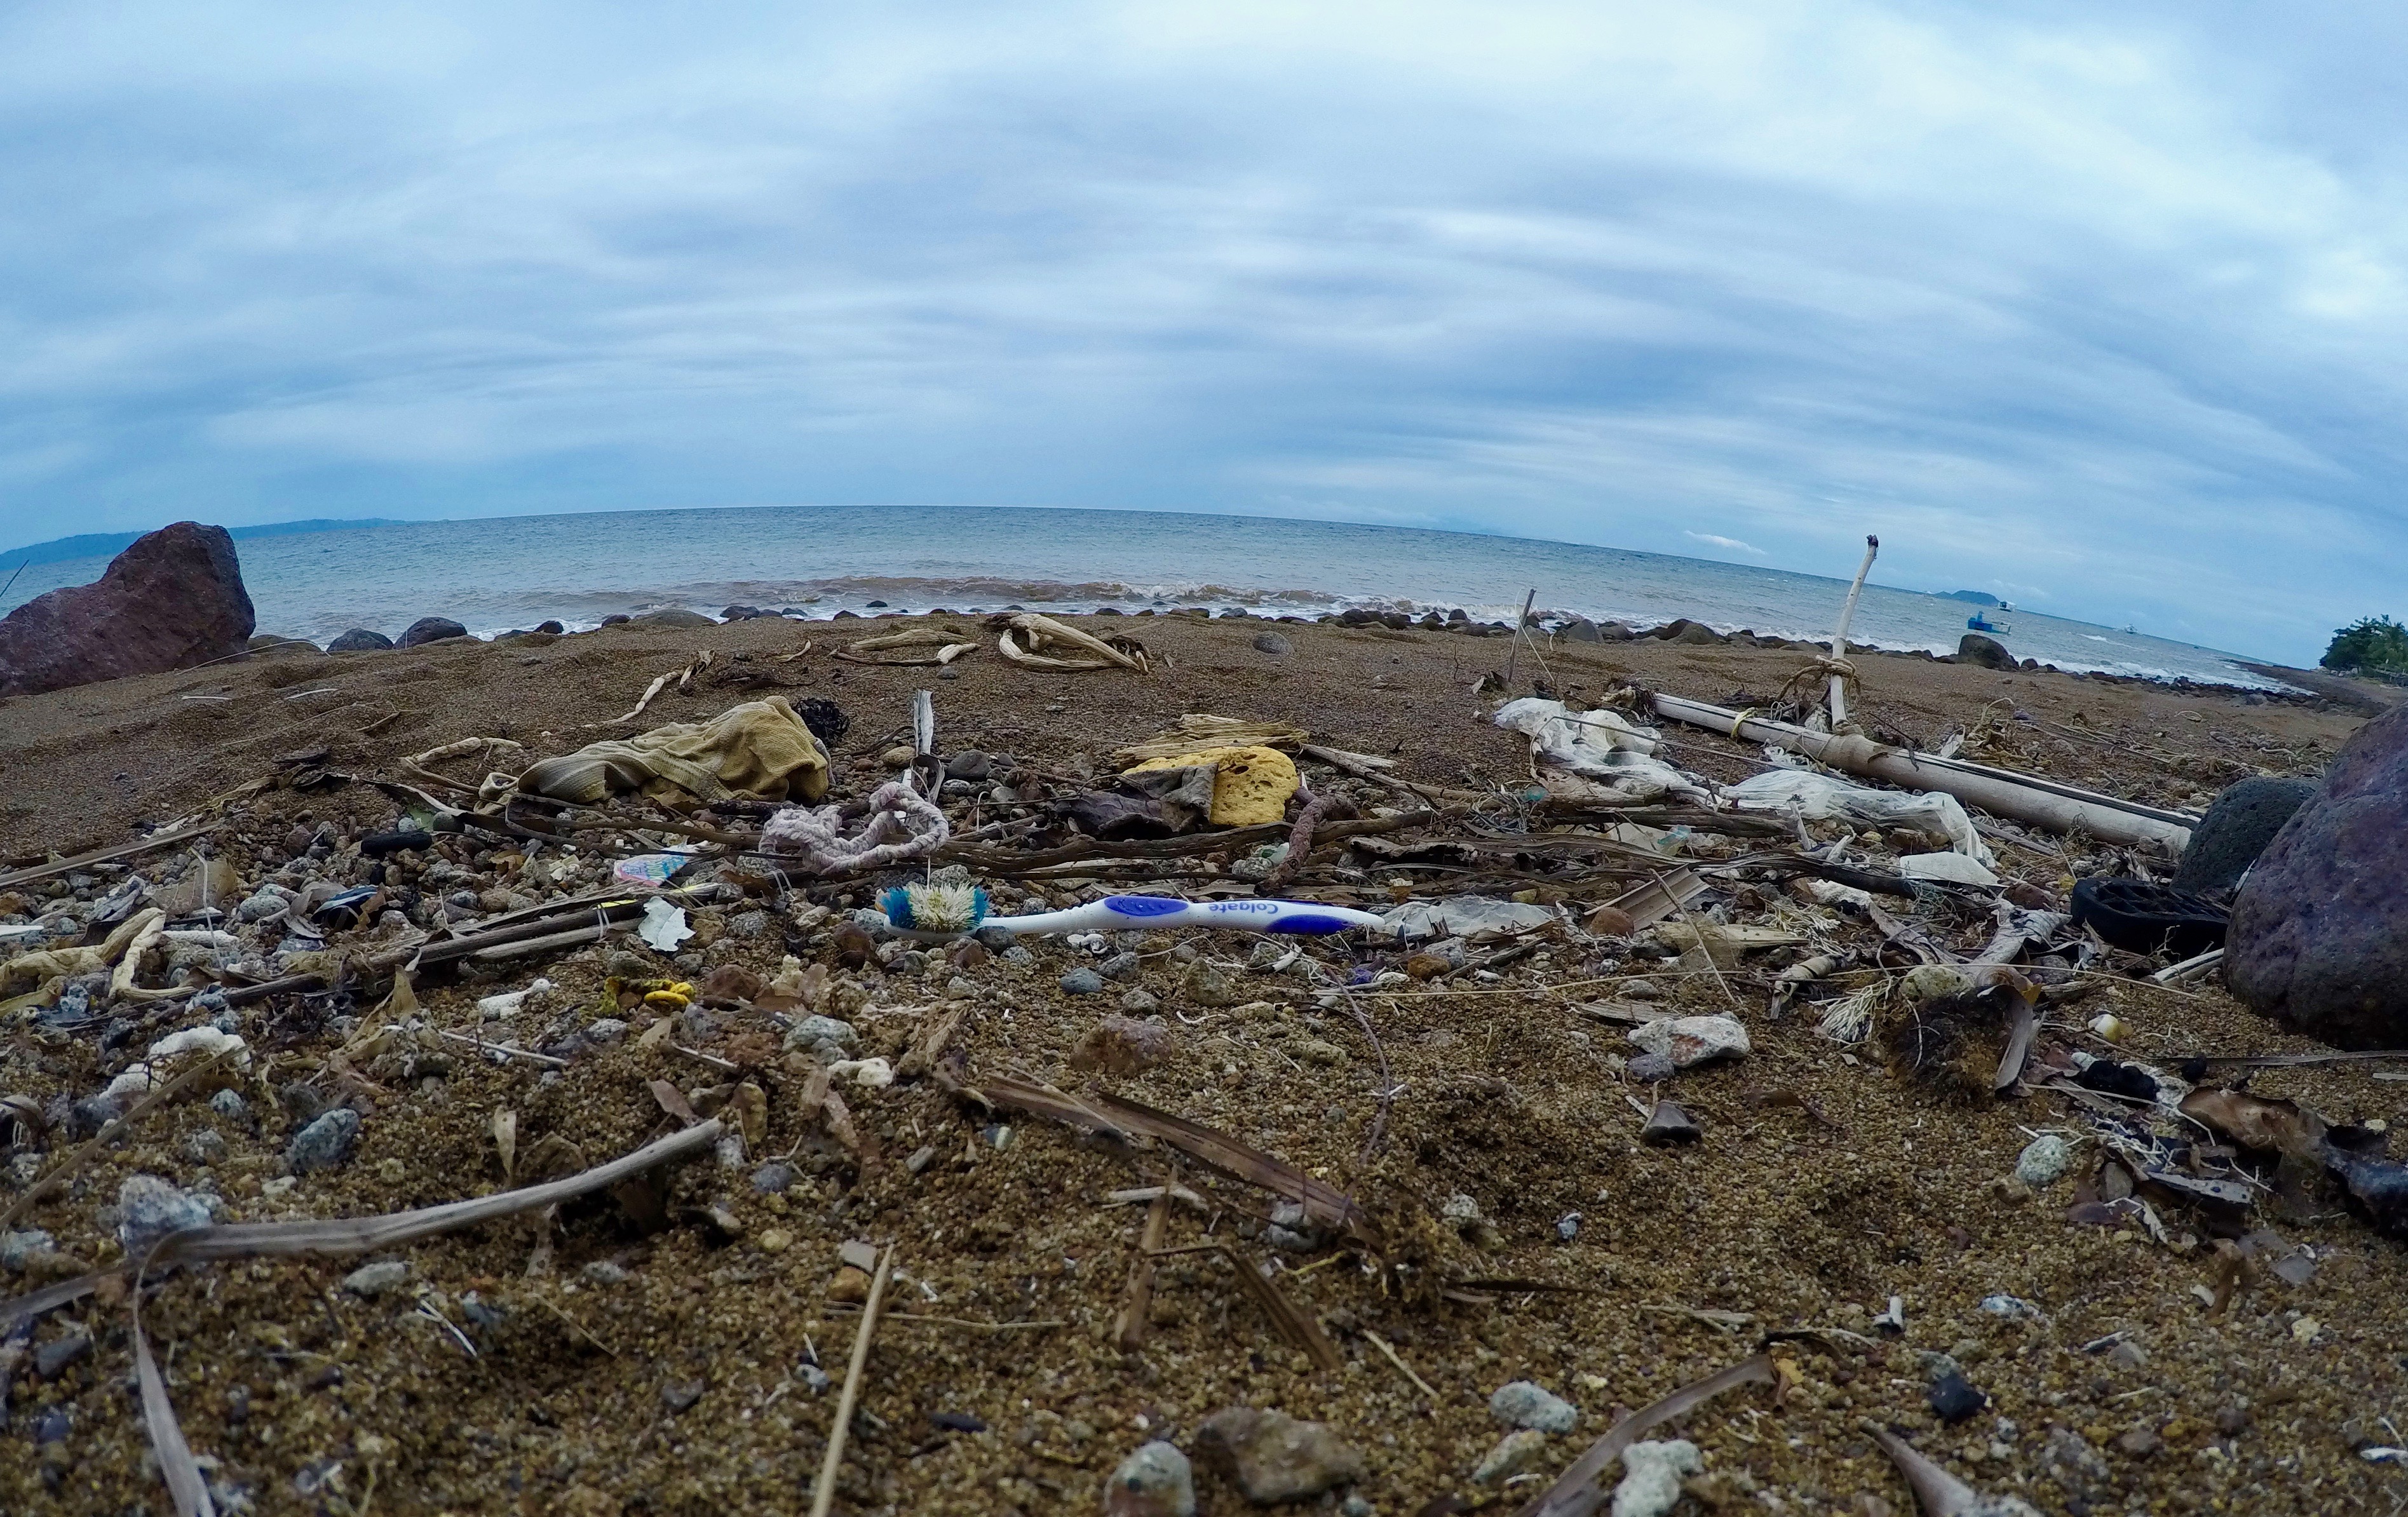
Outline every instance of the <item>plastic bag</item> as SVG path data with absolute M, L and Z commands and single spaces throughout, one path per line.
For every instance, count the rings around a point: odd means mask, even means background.
M 1874 790 L 1808 770 L 1777 768 L 1723 788 L 1722 798 L 1742 809 L 1797 813 L 1811 821 L 1843 816 L 1856 823 L 1874 826 L 1900 826 L 1949 838 L 1953 851 L 1990 867 L 1996 858 L 1980 837 L 1964 808 L 1956 797 L 1942 794 Z
M 1458 937 L 1480 943 L 1543 928 L 1561 920 L 1553 908 L 1466 894 L 1435 901 L 1415 901 L 1397 908 L 1383 915 L 1385 931 L 1401 937 Z
M 1526 735 L 1539 760 L 1600 783 L 1612 794 L 1599 798 L 1608 804 L 1639 805 L 1673 794 L 1711 805 L 1712 794 L 1700 781 L 1654 756 L 1661 743 L 1656 734 L 1604 708 L 1570 713 L 1560 701 L 1527 696 L 1506 704 L 1494 714 L 1495 724 Z

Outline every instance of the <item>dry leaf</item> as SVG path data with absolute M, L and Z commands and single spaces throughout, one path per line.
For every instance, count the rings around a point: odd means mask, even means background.
M 491 1128 L 504 1168 L 506 1184 L 514 1184 L 517 1130 L 516 1113 L 509 1109 L 497 1109 L 492 1116 Z

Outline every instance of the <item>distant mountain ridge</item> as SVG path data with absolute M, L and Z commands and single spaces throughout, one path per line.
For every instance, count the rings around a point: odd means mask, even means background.
M 1951 599 L 1985 608 L 2001 608 L 2005 604 L 1997 597 L 1987 593 L 1971 590 L 1961 590 L 1948 593 L 1933 593 L 1940 598 Z
M 142 531 L 72 536 L 18 549 L 0 551 L 0 564 L 12 571 L 18 566 L 91 557 L 112 556 L 146 535 Z M 228 528 L 230 536 L 237 539 L 402 523 L 393 519 L 315 519 Z

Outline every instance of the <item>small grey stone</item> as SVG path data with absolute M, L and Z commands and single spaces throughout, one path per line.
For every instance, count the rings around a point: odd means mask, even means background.
M 122 1105 L 117 1100 L 102 1095 L 73 1102 L 68 1110 L 65 1124 L 69 1138 L 80 1141 L 98 1136 L 101 1130 L 122 1114 Z
M 1168 1442 L 1157 1440 L 1143 1444 L 1119 1464 L 1108 1481 L 1104 1503 L 1105 1517 L 1194 1517 L 1197 1508 L 1191 1463 L 1183 1453 Z
M 1530 1381 L 1515 1381 L 1497 1388 L 1488 1402 L 1491 1417 L 1511 1427 L 1533 1429 L 1547 1433 L 1568 1433 L 1577 1425 L 1579 1413 L 1570 1404 Z
M 2019 1181 L 2034 1189 L 2043 1188 L 2063 1176 L 2070 1162 L 2069 1149 L 2064 1140 L 2054 1135 L 2042 1134 L 2026 1146 L 2019 1155 L 2014 1173 Z
M 1555 1226 L 1560 1241 L 1570 1243 L 1577 1238 L 1584 1217 L 1580 1211 L 1571 1211 L 1557 1220 Z
M 348 1161 L 363 1124 L 358 1113 L 344 1107 L 326 1111 L 308 1123 L 294 1138 L 287 1155 L 292 1167 L 298 1174 L 337 1167 Z
M 223 1159 L 229 1148 L 223 1136 L 213 1129 L 203 1128 L 187 1135 L 180 1148 L 187 1160 L 197 1165 L 211 1166 Z
M 990 924 L 981 928 L 974 936 L 977 941 L 993 952 L 1000 953 L 1014 947 L 1017 941 L 1016 935 L 1009 928 L 995 924 Z
M 1106 980 L 1124 980 L 1137 973 L 1141 963 L 1139 953 L 1125 950 L 1109 956 L 1096 966 L 1097 972 Z
M 1014 943 L 1003 949 L 999 956 L 1006 962 L 1020 966 L 1025 966 L 1036 962 L 1035 954 L 1028 949 Z
M 752 1175 L 752 1183 L 756 1193 L 765 1195 L 782 1194 L 791 1187 L 799 1177 L 798 1171 L 791 1165 L 781 1162 L 773 1162 L 762 1166 Z
M 407 1261 L 388 1260 L 364 1265 L 346 1275 L 342 1282 L 345 1289 L 362 1297 L 373 1297 L 389 1292 L 406 1283 L 412 1272 Z
M 1699 1140 L 1703 1136 L 1701 1127 L 1683 1108 L 1669 1100 L 1659 1100 L 1641 1130 L 1641 1141 L 1657 1146 L 1692 1143 Z
M 738 913 L 727 920 L 727 932 L 733 937 L 749 939 L 760 937 L 767 930 L 769 919 L 766 910 L 753 909 Z
M 1952 1424 L 1962 1423 L 1979 1413 L 1988 1403 L 1988 1398 L 1957 1373 L 1949 1373 L 1932 1381 L 1927 1392 L 1927 1399 L 1933 1412 L 1945 1423 Z
M 212 1095 L 208 1105 L 215 1113 L 235 1121 L 246 1121 L 250 1113 L 246 1100 L 237 1091 L 223 1088 Z
M 1151 993 L 1140 988 L 1130 990 L 1122 996 L 1119 1004 L 1124 1010 L 1135 1015 L 1151 1015 L 1159 1009 L 1159 999 Z
M 1197 1428 L 1197 1442 L 1226 1468 L 1248 1499 L 1260 1506 L 1297 1501 L 1362 1479 L 1366 1467 L 1362 1454 L 1323 1424 L 1300 1421 L 1284 1413 L 1233 1406 L 1210 1415 Z
M 1681 1501 L 1684 1495 L 1682 1477 L 1701 1472 L 1702 1459 L 1695 1444 L 1685 1439 L 1637 1442 L 1625 1449 L 1622 1460 L 1626 1473 L 1613 1491 L 1611 1509 L 1615 1517 L 1666 1517 Z
M 1240 1005 L 1248 999 L 1245 991 L 1228 972 L 1207 961 L 1199 960 L 1190 965 L 1182 985 L 1182 994 L 1190 1000 L 1203 1007 L 1223 1008 Z
M 608 1286 L 623 1283 L 629 1278 L 629 1272 L 622 1266 L 610 1260 L 596 1260 L 588 1263 L 581 1271 L 584 1278 L 592 1283 Z
M 1254 649 L 1275 657 L 1283 657 L 1293 652 L 1293 646 L 1287 637 L 1279 634 L 1268 631 L 1256 635 L 1253 640 Z
M 1082 995 L 1099 994 L 1105 989 L 1104 979 L 1094 969 L 1082 966 L 1071 970 L 1061 976 L 1058 983 L 1063 992 L 1069 995 Z
M 210 1225 L 212 1216 L 206 1203 L 160 1177 L 137 1173 L 124 1180 L 118 1194 L 118 1238 L 129 1259 L 144 1256 L 158 1240 L 179 1230 Z
M 690 1409 L 698 1402 L 705 1391 L 705 1383 L 698 1380 L 665 1385 L 661 1392 L 661 1399 L 672 1413 L 681 1413 Z
M 1641 1052 L 1630 1057 L 1627 1066 L 1627 1073 L 1631 1080 L 1644 1083 L 1656 1083 L 1671 1079 L 1678 1071 L 1673 1060 L 1668 1055 L 1656 1052 Z
M 840 1053 L 849 1052 L 858 1045 L 858 1034 L 851 1023 L 823 1015 L 814 1014 L 799 1019 L 787 1033 L 782 1046 L 789 1052 L 815 1052 L 824 1045 L 831 1046 Z
M 588 1045 L 597 1048 L 611 1048 L 624 1041 L 629 1026 L 624 1020 L 614 1018 L 598 1018 L 583 1029 L 582 1038 Z
M 0 1267 L 12 1272 L 22 1272 L 32 1255 L 55 1251 L 55 1240 L 49 1232 L 39 1229 L 0 1233 Z
M 1483 1485 L 1495 1484 L 1538 1469 L 1548 1460 L 1550 1439 L 1545 1432 L 1533 1429 L 1521 1429 L 1508 1434 L 1488 1452 L 1472 1472 L 1472 1482 Z
M 807 1362 L 798 1366 L 795 1373 L 796 1378 L 803 1381 L 810 1390 L 816 1394 L 825 1392 L 833 1383 L 830 1376 L 818 1365 Z
M 34 1359 L 36 1376 L 47 1381 L 56 1377 L 71 1365 L 89 1354 L 93 1343 L 88 1335 L 79 1331 L 73 1331 L 65 1336 L 42 1344 L 35 1351 Z
M 286 899 L 277 893 L 264 889 L 241 902 L 236 913 L 241 922 L 256 923 L 279 915 L 287 909 Z

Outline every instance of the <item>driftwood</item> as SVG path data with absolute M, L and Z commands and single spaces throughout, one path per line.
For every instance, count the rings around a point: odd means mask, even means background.
M 1657 694 L 1653 703 L 1656 714 L 1747 740 L 1792 749 L 1833 767 L 1909 789 L 1946 794 L 1995 814 L 2062 833 L 2079 830 L 2105 841 L 2128 846 L 2149 846 L 2178 855 L 2187 845 L 2195 817 L 2001 769 L 1883 744 L 1862 737 L 1831 735 L 1674 696 Z

